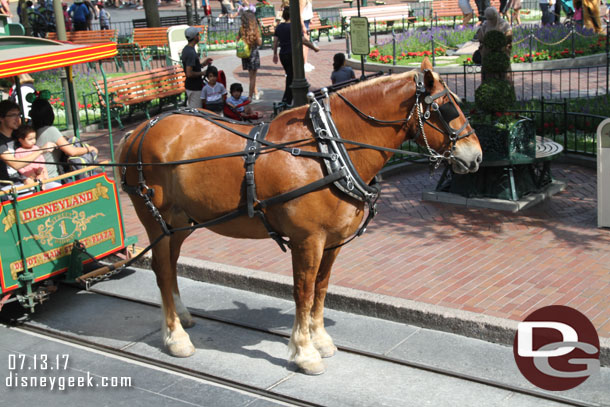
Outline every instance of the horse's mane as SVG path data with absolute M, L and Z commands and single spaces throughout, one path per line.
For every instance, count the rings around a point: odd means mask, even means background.
M 351 93 L 370 86 L 379 86 L 391 82 L 404 79 L 409 79 L 415 76 L 420 71 L 417 69 L 400 74 L 383 76 L 360 82 L 350 86 L 343 88 L 337 92 L 342 94 L 346 93 Z
M 386 83 L 389 83 L 401 80 L 405 80 L 413 78 L 416 74 L 421 72 L 418 68 L 404 73 L 383 76 L 359 82 L 341 89 L 336 92 L 345 95 L 349 95 L 359 91 L 359 90 L 373 86 L 381 86 Z M 280 113 L 276 118 L 302 109 L 306 109 L 309 105 L 305 105 L 292 109 L 286 110 Z M 440 78 L 436 72 L 432 72 L 438 81 Z M 338 97 L 334 94 L 331 94 L 331 99 Z

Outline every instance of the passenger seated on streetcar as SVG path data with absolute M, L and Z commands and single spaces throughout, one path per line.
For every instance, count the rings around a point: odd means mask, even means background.
M 33 127 L 36 131 L 38 138 L 36 144 L 42 146 L 49 142 L 55 143 L 58 148 L 50 152 L 45 152 L 44 157 L 46 162 L 46 166 L 49 178 L 56 177 L 64 172 L 64 166 L 68 166 L 70 160 L 74 157 L 84 157 L 87 162 L 94 162 L 87 155 L 92 153 L 97 158 L 98 151 L 96 147 L 85 144 L 79 145 L 69 142 L 63 135 L 53 124 L 55 117 L 53 109 L 48 100 L 39 98 L 34 101 L 30 112 Z M 62 153 L 67 156 L 67 160 L 62 159 Z M 66 162 L 62 165 L 57 165 L 54 163 Z
M 205 109 L 210 110 L 216 113 L 222 113 L 227 96 L 227 90 L 218 80 L 218 72 L 217 68 L 213 66 L 209 66 L 206 73 L 207 81 L 202 90 L 201 95 L 202 107 Z
M 19 106 L 16 103 L 6 100 L 0 102 L 0 181 L 10 181 L 18 185 L 23 185 L 24 178 L 17 171 L 27 166 L 31 160 L 33 161 L 42 155 L 45 149 L 53 149 L 56 145 L 51 142 L 42 143 L 42 149 L 20 156 L 18 160 L 15 154 L 15 142 L 12 136 L 14 131 L 19 128 L 21 121 Z M 0 188 L 5 189 L 10 188 L 10 186 L 3 183 Z
M 16 148 L 14 154 L 16 158 L 23 158 L 34 152 L 41 150 L 36 144 L 36 131 L 30 125 L 22 124 L 13 134 L 14 138 L 20 146 Z M 18 170 L 19 173 L 25 178 L 24 183 L 25 185 L 34 184 L 38 181 L 49 179 L 43 155 L 40 155 L 30 163 Z

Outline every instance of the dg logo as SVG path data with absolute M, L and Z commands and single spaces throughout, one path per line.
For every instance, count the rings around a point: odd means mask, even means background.
M 523 322 L 519 323 L 513 348 L 516 363 L 523 376 L 533 384 L 543 389 L 553 391 L 563 391 L 571 389 L 581 384 L 590 376 L 600 371 L 599 357 L 599 338 L 593 325 L 586 316 L 574 309 L 566 306 L 554 305 L 539 309 L 530 314 Z

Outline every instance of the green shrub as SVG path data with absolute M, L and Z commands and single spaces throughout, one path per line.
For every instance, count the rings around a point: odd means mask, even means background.
M 500 73 L 508 71 L 510 67 L 510 58 L 503 52 L 491 52 L 483 57 L 482 62 L 485 72 L 492 73 Z
M 511 82 L 500 79 L 488 79 L 481 84 L 475 91 L 475 102 L 477 109 L 487 112 L 505 112 L 513 106 L 516 100 L 514 88 Z
M 499 31 L 494 30 L 489 32 L 485 35 L 483 41 L 483 45 L 487 47 L 490 51 L 499 51 L 507 45 L 508 40 L 505 34 Z

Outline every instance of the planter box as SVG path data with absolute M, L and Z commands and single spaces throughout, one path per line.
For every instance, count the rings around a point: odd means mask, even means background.
M 483 153 L 483 162 L 504 161 L 518 162 L 522 160 L 530 160 L 535 158 L 536 145 L 535 132 L 535 125 L 531 119 L 524 118 L 514 123 L 507 129 L 499 128 L 492 124 L 484 123 L 471 123 L 480 142 Z

